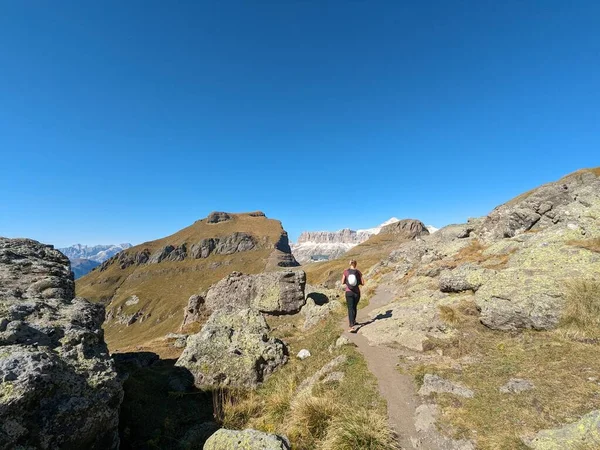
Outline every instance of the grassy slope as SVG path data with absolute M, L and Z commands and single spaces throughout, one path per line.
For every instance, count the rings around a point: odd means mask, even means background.
M 152 253 L 170 244 L 176 246 L 186 242 L 188 247 L 204 238 L 226 236 L 236 232 L 245 232 L 253 235 L 263 242 L 265 248 L 229 255 L 212 255 L 205 259 L 189 259 L 179 262 L 164 262 L 156 264 L 129 267 L 123 270 L 116 264 L 111 265 L 108 269 L 102 272 L 96 270 L 76 282 L 77 295 L 96 301 L 113 299 L 106 309 L 115 309 L 122 305 L 124 314 L 142 311 L 151 315 L 148 319 L 128 326 L 115 323 L 105 323 L 105 337 L 111 351 L 131 350 L 162 337 L 169 332 L 177 332 L 183 317 L 183 310 L 190 296 L 205 290 L 211 285 L 235 270 L 247 273 L 257 273 L 263 271 L 275 244 L 279 239 L 283 230 L 279 221 L 239 214 L 232 221 L 210 224 L 200 221 L 168 237 L 133 247 L 125 252 L 134 253 L 148 248 Z M 140 301 L 137 305 L 126 306 L 125 301 L 133 295 L 139 296 Z M 213 263 L 222 263 L 215 268 Z

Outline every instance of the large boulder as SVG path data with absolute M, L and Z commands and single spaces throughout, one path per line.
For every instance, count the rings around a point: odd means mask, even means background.
M 499 272 L 485 282 L 475 294 L 475 300 L 481 311 L 481 319 L 484 324 L 494 329 L 511 330 L 523 328 L 550 329 L 558 325 L 564 306 L 567 283 L 575 279 L 600 280 L 600 253 L 577 247 L 568 243 L 581 237 L 580 231 L 563 224 L 557 224 L 549 229 L 534 233 L 523 234 L 493 245 L 484 253 L 491 254 L 503 250 L 507 244 L 517 245 L 517 250 L 509 259 L 507 268 Z M 587 233 L 593 236 L 600 236 L 600 232 L 595 231 Z
M 234 272 L 211 287 L 206 296 L 206 306 L 211 310 L 226 308 L 232 310 L 248 308 L 253 308 L 265 313 L 274 314 L 290 314 L 297 313 L 305 303 L 304 293 L 306 281 L 305 271 L 284 271 L 270 272 L 254 275 L 248 275 L 238 272 Z
M 204 450 L 288 450 L 291 448 L 287 439 L 281 436 L 262 432 L 250 429 L 240 431 L 236 430 L 220 429 L 207 440 L 204 446 Z
M 268 336 L 269 328 L 262 314 L 252 309 L 243 309 L 238 311 L 224 310 L 215 311 L 199 333 L 188 337 L 185 349 L 175 365 L 185 367 L 194 375 L 196 386 L 229 386 L 254 388 L 288 359 L 288 349 L 282 341 Z
M 103 338 L 104 307 L 81 298 L 74 298 L 74 283 L 68 259 L 57 250 L 32 240 L 0 238 L 0 448 L 32 448 L 49 449 L 62 448 L 115 449 L 119 447 L 118 428 L 118 414 L 123 395 L 122 387 Z

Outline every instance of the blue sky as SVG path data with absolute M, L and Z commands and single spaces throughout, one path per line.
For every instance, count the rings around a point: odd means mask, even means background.
M 583 167 L 600 166 L 600 3 L 593 1 L 511 1 L 433 2 L 301 1 L 218 2 L 108 1 L 4 2 L 0 7 L 0 235 L 29 237 L 56 245 L 141 242 L 170 234 L 215 210 L 236 211 L 262 210 L 281 221 L 294 240 L 302 230 L 370 227 L 392 216 L 418 218 L 437 227 L 484 214 L 515 195 Z

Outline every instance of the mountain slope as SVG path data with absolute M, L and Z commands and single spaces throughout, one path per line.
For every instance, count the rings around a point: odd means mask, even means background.
M 184 309 L 190 296 L 205 290 L 212 284 L 234 271 L 256 273 L 281 267 L 297 265 L 291 254 L 287 236 L 279 221 L 267 219 L 264 214 L 259 212 L 243 214 L 215 213 L 168 237 L 144 243 L 126 250 L 106 261 L 96 270 L 76 282 L 77 295 L 107 304 L 106 339 L 111 351 L 142 344 L 177 330 L 181 323 Z
M 89 259 L 79 258 L 70 259 L 71 265 L 71 270 L 73 271 L 75 279 L 80 278 L 90 272 L 101 264 L 99 262 Z
M 58 249 L 60 251 L 72 261 L 79 259 L 85 259 L 101 263 L 123 250 L 132 247 L 132 244 L 126 243 L 121 244 L 116 244 L 87 246 L 87 245 L 76 244 L 72 246 Z

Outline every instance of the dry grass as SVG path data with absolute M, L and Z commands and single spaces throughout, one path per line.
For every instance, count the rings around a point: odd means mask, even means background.
M 600 238 L 592 238 L 594 239 L 579 240 L 575 240 L 567 242 L 567 244 L 577 247 L 586 249 L 592 251 L 596 252 L 600 252 Z
M 224 406 L 216 408 L 223 412 L 221 422 L 239 429 L 249 427 L 267 432 L 288 435 L 295 450 L 311 450 L 323 448 L 324 442 L 356 442 L 354 448 L 384 448 L 375 446 L 363 447 L 361 443 L 373 441 L 373 433 L 387 435 L 392 434 L 383 428 L 373 431 L 370 417 L 386 417 L 385 403 L 379 395 L 375 378 L 367 369 L 366 363 L 354 347 L 347 346 L 330 353 L 328 349 L 339 336 L 341 315 L 334 315 L 320 325 L 306 332 L 299 331 L 301 327 L 274 329 L 272 335 L 286 334 L 291 356 L 296 354 L 301 348 L 308 348 L 313 356 L 302 361 L 291 357 L 289 362 L 272 376 L 255 392 L 235 392 L 235 399 L 225 398 Z M 310 392 L 298 392 L 297 388 L 302 381 L 311 376 L 340 353 L 346 354 L 348 361 L 335 369 L 346 373 L 341 383 L 316 384 Z M 339 427 L 348 420 L 348 411 L 353 411 L 355 423 L 351 434 L 343 436 Z M 268 318 L 276 322 L 281 318 Z
M 571 282 L 567 286 L 565 309 L 561 321 L 561 327 L 566 330 L 567 335 L 575 338 L 590 339 L 596 339 L 600 338 L 600 282 L 584 280 L 576 280 Z
M 592 410 L 600 408 L 600 398 L 598 384 L 587 379 L 597 376 L 600 371 L 600 360 L 597 356 L 599 346 L 573 340 L 560 331 L 535 332 L 529 331 L 510 333 L 491 330 L 480 324 L 477 316 L 473 316 L 474 306 L 464 303 L 447 314 L 455 322 L 458 332 L 454 340 L 434 342 L 434 350 L 441 349 L 445 355 L 457 359 L 468 355 L 473 362 L 462 364 L 460 371 L 444 362 L 412 366 L 412 371 L 418 381 L 426 373 L 436 373 L 446 378 L 460 382 L 475 391 L 474 399 L 463 399 L 447 394 L 437 395 L 436 400 L 442 409 L 442 428 L 456 437 L 475 439 L 479 449 L 508 450 L 524 448 L 519 437 L 544 429 L 556 427 L 576 419 Z M 534 390 L 514 395 L 499 393 L 499 388 L 511 378 L 524 378 L 532 381 L 535 386 Z
M 356 411 L 346 411 L 333 419 L 321 448 L 324 450 L 354 450 L 358 449 L 367 450 L 401 450 L 398 444 L 393 433 L 389 428 L 387 418 L 380 414 L 362 410 Z

